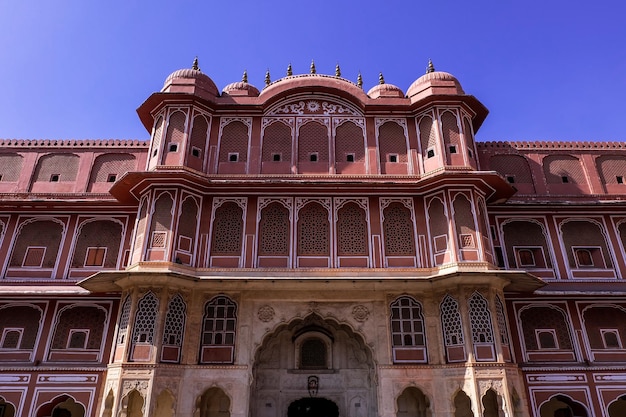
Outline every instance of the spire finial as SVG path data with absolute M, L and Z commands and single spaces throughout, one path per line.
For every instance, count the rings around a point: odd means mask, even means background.
M 290 62 L 289 65 L 288 64 L 286 75 L 288 76 L 292 76 L 293 74 L 292 65 Z
M 316 69 L 315 64 L 313 59 L 310 66 L 310 73 L 312 74 L 316 74 Z
M 426 72 L 426 73 L 430 73 L 435 72 L 435 69 L 431 59 L 429 59 L 428 66 Z
M 194 59 L 192 66 L 192 69 L 195 70 L 200 71 L 199 65 L 198 62 L 198 58 L 197 55 Z
M 335 72 L 335 76 L 337 77 L 341 77 L 341 70 L 338 62 L 336 65 Z
M 382 72 L 380 72 L 379 75 L 379 84 L 385 84 L 385 82 Z
M 247 83 L 248 83 L 248 75 L 247 70 L 244 70 L 242 78 L 242 82 Z
M 357 86 L 362 89 L 363 87 L 363 81 L 362 76 L 360 70 L 357 77 Z
M 270 72 L 268 68 L 265 75 L 265 85 L 266 87 L 270 85 L 271 81 L 270 74 Z

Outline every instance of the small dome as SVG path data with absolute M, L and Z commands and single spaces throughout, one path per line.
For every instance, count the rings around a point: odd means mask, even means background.
M 386 84 L 382 72 L 379 75 L 379 84 L 371 88 L 367 93 L 369 97 L 375 99 L 381 97 L 404 97 L 404 94 L 400 88 L 394 85 L 390 84 Z
M 419 78 L 411 84 L 407 91 L 407 96 L 411 97 L 419 93 L 429 87 L 452 87 L 456 90 L 456 94 L 465 94 L 458 79 L 451 74 L 446 72 L 437 71 L 428 72 Z
M 248 96 L 255 97 L 259 95 L 259 90 L 254 86 L 248 83 L 247 71 L 245 70 L 241 81 L 228 84 L 223 90 L 222 89 L 223 94 L 234 96 Z
M 373 99 L 381 97 L 398 97 L 402 98 L 405 96 L 403 91 L 398 87 L 394 85 L 385 83 L 386 84 L 378 84 L 371 88 L 367 93 L 368 96 Z
M 203 90 L 215 96 L 219 96 L 219 92 L 215 84 L 208 75 L 205 74 L 197 67 L 197 58 L 194 62 L 193 68 L 189 69 L 180 69 L 171 73 L 166 79 L 162 91 L 172 91 L 171 87 L 175 85 L 194 85 Z
M 233 96 L 258 96 L 260 92 L 256 87 L 248 83 L 240 81 L 238 82 L 231 83 L 224 87 L 222 91 L 225 94 Z

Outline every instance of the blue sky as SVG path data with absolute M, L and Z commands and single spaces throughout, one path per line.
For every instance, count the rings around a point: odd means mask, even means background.
M 313 58 L 319 73 L 333 74 L 336 63 L 340 63 L 343 77 L 354 80 L 361 70 L 366 91 L 378 82 L 378 72 L 383 72 L 386 82 L 399 86 L 405 93 L 410 84 L 424 73 L 429 57 L 437 69 L 455 74 L 468 94 L 475 95 L 491 112 L 478 134 L 478 140 L 626 140 L 623 124 L 626 119 L 626 4 L 618 1 L 505 0 L 375 1 L 333 0 L 295 1 L 170 1 L 0 0 L 0 137 L 28 139 L 145 139 L 149 137 L 134 111 L 151 93 L 159 90 L 168 74 L 177 69 L 190 67 L 194 56 L 198 55 L 201 69 L 222 89 L 228 83 L 240 80 L 243 70 L 248 70 L 250 82 L 261 89 L 267 68 L 277 80 L 291 62 L 295 73 L 306 73 Z

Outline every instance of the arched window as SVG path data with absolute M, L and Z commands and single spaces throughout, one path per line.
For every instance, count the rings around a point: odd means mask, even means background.
M 463 333 L 461 317 L 458 303 L 452 296 L 446 295 L 443 300 L 440 307 L 441 321 L 443 329 L 444 343 L 446 347 L 446 354 L 448 362 L 457 362 L 465 360 L 464 334 Z
M 161 358 L 161 362 L 178 362 L 180 358 L 180 350 L 182 346 L 186 315 L 186 306 L 182 297 L 178 293 L 171 298 L 166 315 L 163 336 L 163 344 Z
M 204 311 L 203 323 L 201 339 L 201 356 L 200 361 L 203 363 L 232 363 L 234 359 L 234 352 L 237 318 L 237 306 L 231 299 L 225 296 L 218 296 L 206 303 Z
M 154 337 L 156 318 L 158 313 L 159 305 L 158 299 L 152 292 L 148 292 L 139 300 L 137 310 L 134 319 L 132 343 L 131 356 L 131 360 L 144 361 L 150 360 L 152 351 L 151 346 L 154 345 Z
M 42 318 L 42 310 L 39 306 L 31 305 L 5 305 L 0 308 L 0 359 L 4 359 L 5 354 L 13 361 L 17 356 L 21 360 L 30 360 L 32 350 L 36 345 Z M 9 352 L 9 350 L 18 350 L 23 352 Z
M 66 307 L 60 311 L 56 323 L 51 347 L 51 351 L 49 355 L 50 360 L 76 360 L 79 358 L 82 360 L 98 360 L 98 355 L 94 356 L 87 352 L 79 357 L 78 352 L 74 355 L 70 357 L 68 352 L 59 352 L 59 350 L 86 351 L 99 351 L 102 345 L 103 331 L 105 326 L 107 314 L 105 310 L 99 307 L 74 305 Z
M 395 362 L 427 362 L 426 351 L 425 328 L 421 305 L 412 298 L 404 296 L 399 298 L 391 304 L 391 327 L 392 343 Z
M 575 359 L 572 339 L 570 334 L 569 325 L 564 311 L 560 308 L 550 305 L 537 306 L 528 306 L 519 313 L 520 323 L 522 330 L 526 351 L 526 356 L 528 361 L 542 361 L 549 360 L 553 356 L 559 360 L 570 361 Z
M 368 234 L 366 213 L 357 203 L 347 203 L 337 210 L 337 252 L 338 256 L 367 256 L 369 252 L 368 249 Z
M 300 369 L 323 369 L 327 367 L 327 347 L 323 340 L 319 338 L 310 338 L 303 341 L 300 347 Z
M 383 212 L 384 218 L 383 222 L 384 246 L 386 256 L 415 256 L 416 252 L 415 241 L 414 237 L 415 229 L 410 209 L 398 202 L 394 202 L 385 208 Z
M 121 309 L 121 313 L 120 317 L 118 334 L 117 339 L 117 344 L 123 344 L 126 340 L 127 333 L 128 329 L 130 315 L 131 301 L 130 296 L 127 296 L 125 299 Z
M 494 343 L 493 333 L 493 329 L 491 320 L 491 316 L 488 309 L 487 302 L 480 294 L 474 293 L 468 301 L 469 305 L 469 313 L 472 332 L 473 343 Z
M 84 223 L 80 227 L 80 232 L 76 239 L 77 240 L 72 263 L 72 268 L 80 268 L 84 267 L 91 268 L 95 267 L 102 268 L 115 268 L 118 263 L 119 252 L 122 239 L 122 225 L 116 222 L 109 220 L 98 220 L 90 222 Z
M 493 327 L 492 323 L 491 314 L 488 308 L 487 300 L 480 293 L 476 292 L 468 299 L 469 309 L 469 315 L 475 356 L 477 361 L 491 361 L 496 360 L 495 353 Z
M 495 297 L 496 316 L 498 327 L 499 336 L 503 354 L 504 360 L 508 362 L 512 360 L 511 356 L 509 335 L 506 318 L 504 305 L 499 296 Z
M 213 225 L 213 233 L 212 240 L 211 255 L 227 255 L 238 256 L 241 254 L 242 246 L 243 222 L 243 210 L 236 202 L 226 202 L 215 210 L 215 215 Z

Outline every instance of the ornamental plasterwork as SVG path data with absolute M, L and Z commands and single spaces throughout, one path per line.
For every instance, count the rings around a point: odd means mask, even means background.
M 362 305 L 356 305 L 352 310 L 352 315 L 355 320 L 359 322 L 364 322 L 368 320 L 370 313 L 366 306 Z
M 360 116 L 361 114 L 358 110 L 348 105 L 329 101 L 323 101 L 311 99 L 303 99 L 298 101 L 285 104 L 269 111 L 266 115 L 281 115 L 279 114 L 292 115 L 316 114 L 323 115 L 347 115 Z
M 298 129 L 303 125 L 309 122 L 316 122 L 325 125 L 327 128 L 330 127 L 330 118 L 328 117 L 301 117 L 296 119 L 296 129 Z
M 377 133 L 379 129 L 379 127 L 388 122 L 393 122 L 399 125 L 403 128 L 405 136 L 406 137 L 408 136 L 407 123 L 405 118 L 375 118 L 375 125 Z
M 367 211 L 368 209 L 368 199 L 366 198 L 350 198 L 340 197 L 336 197 L 334 198 L 335 206 L 335 211 L 339 210 L 344 204 L 351 202 L 355 203 L 361 208 Z
M 148 381 L 144 380 L 124 380 L 122 387 L 122 397 L 132 390 L 136 390 L 141 393 L 144 398 L 147 392 L 148 385 Z
M 236 203 L 245 213 L 247 202 L 247 198 L 245 197 L 234 198 L 224 197 L 217 197 L 213 199 L 213 210 L 215 213 L 215 209 L 227 202 L 232 202 Z
M 265 207 L 274 202 L 277 202 L 281 204 L 289 210 L 289 217 L 292 221 L 292 216 L 293 202 L 292 198 L 288 197 L 279 198 L 265 197 L 260 197 L 258 201 L 257 221 L 261 221 L 261 212 Z
M 304 114 L 305 102 L 300 100 L 299 102 L 286 104 L 283 106 L 275 109 L 268 115 L 287 114 L 295 114 L 300 115 Z
M 381 212 L 388 206 L 393 203 L 400 203 L 402 204 L 413 213 L 413 200 L 410 198 L 380 198 L 380 204 Z
M 231 123 L 232 122 L 238 121 L 244 124 L 250 129 L 252 126 L 252 118 L 250 117 L 224 117 L 220 118 L 220 137 L 223 127 Z
M 332 117 L 332 123 L 333 135 L 336 135 L 336 129 L 341 125 L 346 122 L 351 122 L 360 127 L 363 131 L 365 137 L 365 119 L 358 117 Z
M 263 305 L 265 306 L 260 307 L 257 313 L 258 318 L 263 322 L 267 323 L 273 319 L 275 315 L 275 311 L 272 307 L 268 305 Z
M 332 200 L 329 196 L 325 198 L 296 198 L 295 205 L 296 203 L 296 208 L 298 211 L 308 203 L 311 202 L 315 202 L 320 204 L 328 210 L 330 211 L 332 204 Z
M 322 102 L 322 107 L 324 114 L 331 115 L 344 115 L 342 114 L 359 115 L 356 113 L 351 109 L 345 106 L 338 104 L 330 103 L 326 102 Z
M 268 126 L 276 122 L 280 122 L 293 129 L 294 125 L 294 118 L 292 117 L 264 117 L 262 120 L 262 132 Z
M 429 210 L 431 205 L 434 200 L 439 200 L 442 205 L 444 209 L 444 214 L 447 218 L 449 215 L 445 196 L 442 192 L 442 194 L 438 194 L 431 196 L 433 197 L 426 198 L 427 218 L 430 219 L 428 211 Z
M 503 393 L 503 388 L 502 381 L 500 380 L 479 380 L 479 389 L 481 397 L 485 395 L 487 390 L 491 389 L 494 390 L 497 394 L 502 395 Z

